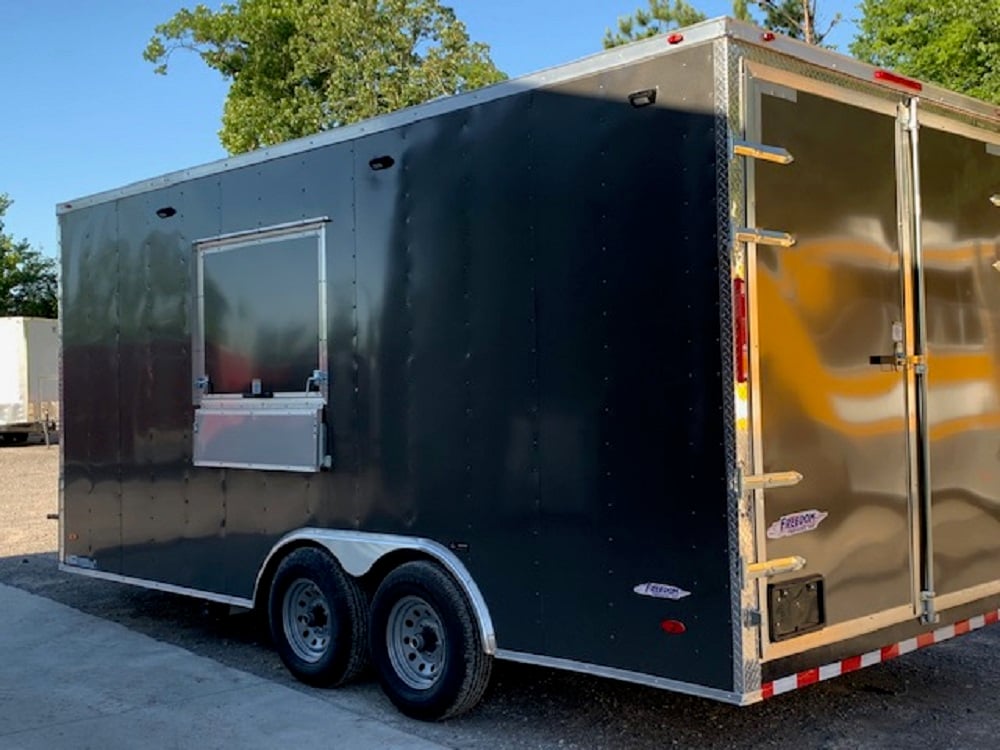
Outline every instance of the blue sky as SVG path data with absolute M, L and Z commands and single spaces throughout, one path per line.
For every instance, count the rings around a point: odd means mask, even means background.
M 195 5 L 181 0 L 0 0 L 0 189 L 16 201 L 5 217 L 6 231 L 51 255 L 57 254 L 56 203 L 224 157 L 217 135 L 227 86 L 220 76 L 191 54 L 174 54 L 168 76 L 157 76 L 140 56 L 156 24 L 168 19 L 181 7 Z M 619 17 L 647 4 L 645 0 L 446 0 L 466 23 L 473 39 L 490 44 L 495 64 L 514 77 L 600 51 L 603 33 Z M 820 0 L 821 11 L 827 19 L 839 10 L 848 19 L 856 17 L 856 0 Z M 729 0 L 695 0 L 693 4 L 711 16 L 724 15 L 731 7 Z M 854 32 L 852 24 L 843 23 L 830 40 L 844 50 Z

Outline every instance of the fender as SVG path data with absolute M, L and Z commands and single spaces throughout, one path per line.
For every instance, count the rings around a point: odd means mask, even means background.
M 466 595 L 473 608 L 482 639 L 485 653 L 495 656 L 497 649 L 495 632 L 489 611 L 482 593 L 465 566 L 452 551 L 443 545 L 430 539 L 348 530 L 327 529 L 306 527 L 291 532 L 282 537 L 271 549 L 258 571 L 254 587 L 253 601 L 257 603 L 260 590 L 261 578 L 275 558 L 290 546 L 305 540 L 323 547 L 333 555 L 348 574 L 359 577 L 367 573 L 377 561 L 387 554 L 400 550 L 413 550 L 427 555 L 442 565 L 455 579 Z

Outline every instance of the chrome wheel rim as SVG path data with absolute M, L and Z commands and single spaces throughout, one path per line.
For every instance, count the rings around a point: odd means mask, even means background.
M 331 612 L 329 604 L 320 589 L 309 579 L 297 579 L 288 588 L 285 593 L 282 606 L 284 631 L 289 645 L 296 657 L 307 663 L 316 663 L 326 654 L 330 641 Z
M 406 596 L 398 601 L 392 608 L 389 614 L 386 634 L 389 657 L 395 672 L 409 687 L 420 690 L 426 690 L 437 683 L 443 673 L 446 661 L 446 641 L 440 616 L 425 600 L 416 596 Z

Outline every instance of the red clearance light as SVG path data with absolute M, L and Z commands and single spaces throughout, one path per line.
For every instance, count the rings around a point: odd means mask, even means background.
M 881 82 L 893 84 L 918 92 L 922 91 L 923 87 L 921 82 L 901 76 L 885 70 L 875 70 L 874 76 L 874 80 Z
M 764 42 L 771 42 L 775 40 L 777 36 L 772 32 L 768 31 L 761 34 L 761 40 Z
M 746 282 L 741 278 L 734 278 L 733 283 L 734 348 L 735 372 L 737 383 L 746 383 L 748 378 L 749 359 Z
M 677 33 L 671 33 L 667 38 L 667 42 L 672 45 L 678 44 L 684 40 L 683 34 Z
M 660 623 L 661 628 L 666 634 L 675 635 L 686 633 L 686 627 L 683 622 L 676 620 L 665 620 Z

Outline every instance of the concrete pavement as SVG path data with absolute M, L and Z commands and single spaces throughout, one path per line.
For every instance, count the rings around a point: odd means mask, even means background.
M 443 747 L 302 693 L 234 669 L 43 598 L 0 584 L 0 748 L 7 750 L 114 750 L 130 748 L 178 748 L 262 750 L 300 746 L 357 750 L 430 750 Z

